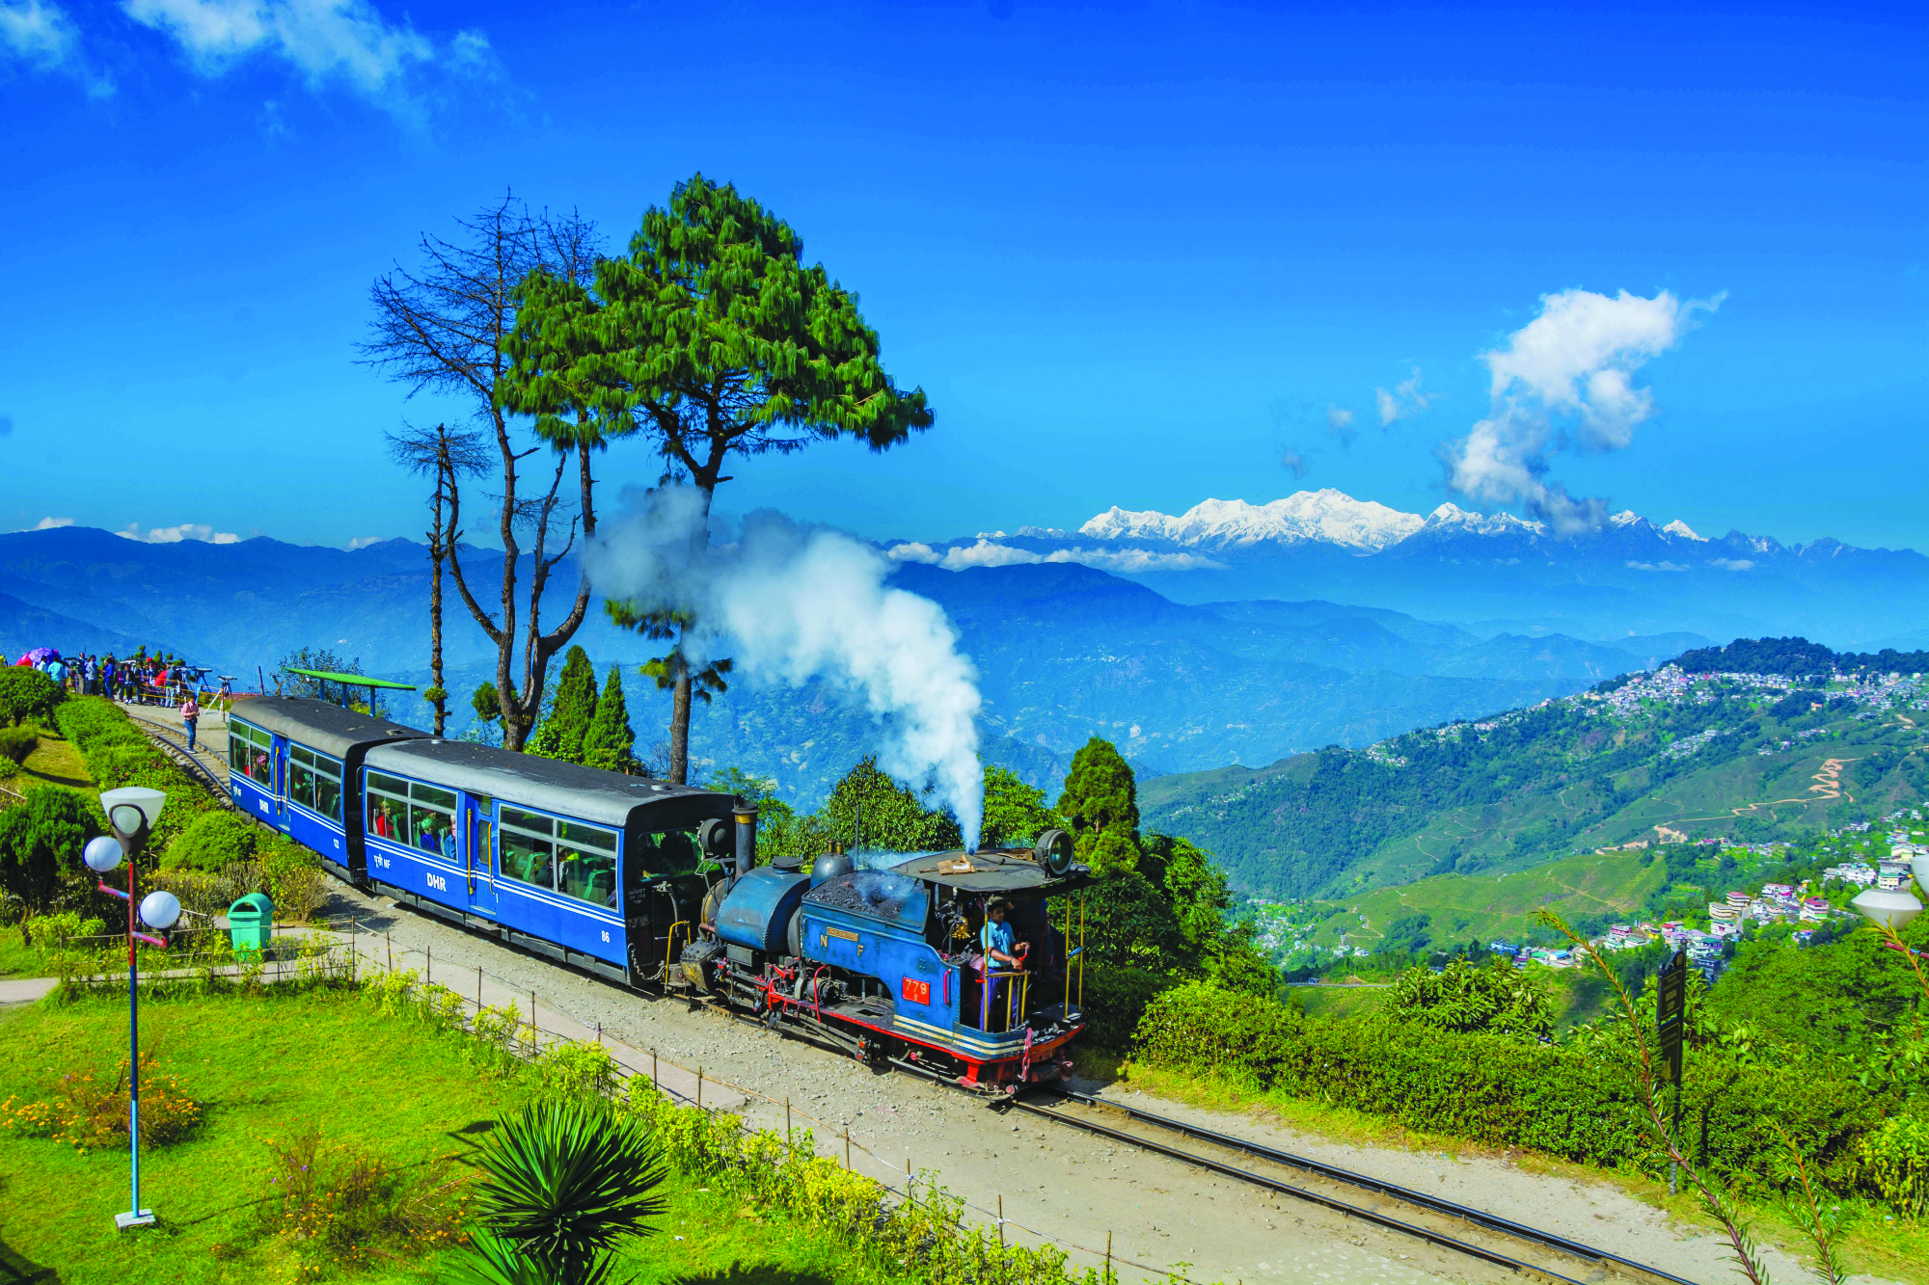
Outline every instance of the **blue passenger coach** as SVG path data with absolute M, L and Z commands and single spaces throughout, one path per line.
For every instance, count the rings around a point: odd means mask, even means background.
M 733 797 L 461 741 L 426 739 L 382 745 L 366 753 L 360 792 L 370 886 L 419 908 L 632 986 L 660 982 L 699 923 L 706 894 L 723 878 L 718 858 L 730 857 Z
M 318 853 L 332 873 L 353 883 L 362 876 L 364 860 L 357 785 L 363 756 L 374 746 L 429 735 L 400 724 L 311 699 L 274 697 L 242 701 L 228 722 L 230 788 L 237 809 Z

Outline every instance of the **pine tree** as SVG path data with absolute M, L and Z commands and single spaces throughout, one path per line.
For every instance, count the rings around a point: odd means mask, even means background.
M 1110 742 L 1094 736 L 1076 753 L 1056 810 L 1062 815 L 1076 820 L 1076 858 L 1099 872 L 1137 870 L 1139 863 L 1139 813 L 1136 803 L 1136 783 L 1131 768 Z
M 598 704 L 593 665 L 581 646 L 571 646 L 559 678 L 551 712 L 542 729 L 552 735 L 542 739 L 549 756 L 574 762 L 584 762 L 584 740 L 597 714 Z
M 630 725 L 620 679 L 621 667 L 613 665 L 593 718 L 583 738 L 580 761 L 590 766 L 609 770 L 630 771 L 635 761 L 632 751 L 635 737 Z
M 669 479 L 698 489 L 706 514 L 735 457 L 792 453 L 818 441 L 847 440 L 880 452 L 931 426 L 933 417 L 922 389 L 899 389 L 882 367 L 879 338 L 858 312 L 858 298 L 819 264 L 805 265 L 800 235 L 759 202 L 697 174 L 674 188 L 667 206 L 647 209 L 628 253 L 596 261 L 593 286 L 552 272 L 534 272 L 520 285 L 521 310 L 503 348 L 515 362 L 509 383 L 527 392 L 515 406 L 546 423 L 635 426 L 655 437 Z M 687 777 L 689 725 L 702 677 L 685 647 L 694 621 L 662 602 L 630 603 L 631 617 L 657 621 L 652 637 L 674 642 L 655 675 L 672 693 L 670 780 L 681 785 Z

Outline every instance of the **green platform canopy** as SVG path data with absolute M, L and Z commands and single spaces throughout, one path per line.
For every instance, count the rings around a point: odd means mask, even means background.
M 343 687 L 343 707 L 347 706 L 347 688 L 360 687 L 416 691 L 417 686 L 394 681 L 377 679 L 361 675 L 336 673 L 289 667 L 284 667 L 284 671 L 323 681 L 335 682 Z

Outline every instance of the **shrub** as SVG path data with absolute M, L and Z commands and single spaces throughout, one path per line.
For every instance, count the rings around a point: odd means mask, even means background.
M 1915 1116 L 1899 1115 L 1890 1118 L 1862 1138 L 1858 1150 L 1870 1185 L 1883 1200 L 1907 1215 L 1920 1218 L 1929 1207 L 1929 1122 Z
M 44 674 L 25 666 L 0 666 L 0 719 L 10 724 L 16 724 L 28 719 L 52 720 L 65 695 L 64 690 Z
M 50 1137 L 81 1148 L 112 1145 L 125 1146 L 129 1131 L 128 1061 L 122 1059 L 111 1082 L 91 1070 L 67 1073 L 53 1084 L 51 1099 L 17 1105 L 14 1097 L 0 1104 L 0 1128 L 30 1136 Z M 141 1056 L 141 1142 L 148 1146 L 163 1145 L 185 1138 L 200 1122 L 201 1108 L 183 1090 L 176 1076 L 160 1073 L 152 1052 Z
M 0 891 L 16 896 L 30 909 L 43 909 L 53 902 L 65 878 L 82 872 L 81 853 L 87 839 L 103 832 L 97 805 L 75 791 L 44 785 L 28 790 L 25 803 L 0 811 Z
M 55 714 L 62 734 L 80 750 L 91 778 L 99 790 L 137 784 L 166 792 L 170 800 L 145 849 L 149 858 L 158 856 L 203 813 L 219 807 L 206 791 L 159 750 L 117 705 L 107 698 L 82 696 L 61 702 Z
M 533 1070 L 545 1098 L 600 1100 L 614 1092 L 618 1082 L 618 1067 L 610 1052 L 599 1044 L 560 1039 L 542 1051 L 533 1062 Z
M 1087 966 L 1084 982 L 1084 1011 L 1087 1023 L 1086 1038 L 1094 1044 L 1113 1051 L 1123 1051 L 1131 1042 L 1148 1006 L 1156 996 L 1178 983 L 1170 975 L 1150 970 L 1093 964 Z M 1074 976 L 1073 987 L 1076 996 L 1079 981 Z
M 6 759 L 18 767 L 32 753 L 38 743 L 38 733 L 34 728 L 25 726 L 0 727 L 0 759 Z
M 367 1265 L 377 1257 L 391 1261 L 404 1256 L 416 1257 L 467 1241 L 459 1227 L 466 1198 L 461 1180 L 446 1182 L 446 1159 L 425 1171 L 399 1169 L 355 1144 L 324 1146 L 319 1127 L 309 1121 L 296 1129 L 288 1143 L 261 1140 L 273 1157 L 266 1187 L 271 1194 L 262 1208 L 264 1233 L 286 1239 L 301 1257 L 323 1258 L 345 1265 Z
M 328 892 L 319 857 L 308 849 L 278 835 L 263 841 L 258 849 L 259 869 L 267 894 L 275 906 L 277 918 L 292 922 L 305 922 L 327 900 Z
M 168 845 L 161 862 L 164 868 L 214 872 L 232 864 L 249 861 L 254 857 L 261 830 L 255 824 L 231 813 L 209 812 L 199 816 Z
M 1537 1045 L 1487 1034 L 1469 1034 L 1410 1026 L 1380 1015 L 1332 1020 L 1308 1018 L 1270 1001 L 1201 983 L 1186 983 L 1154 998 L 1138 1028 L 1139 1055 L 1151 1065 L 1364 1110 L 1412 1128 L 1499 1146 L 1524 1146 L 1566 1159 L 1612 1167 L 1627 1163 L 1655 1169 L 1663 1160 L 1637 1128 L 1638 1093 L 1627 1059 L 1603 1037 L 1598 1044 Z M 1822 1181 L 1845 1191 L 1857 1180 L 1857 1141 L 1883 1117 L 1885 1104 L 1878 1093 L 1819 1064 L 1760 1066 L 1719 1047 L 1703 1046 L 1691 1056 L 1683 1120 L 1710 1168 L 1744 1185 L 1758 1186 L 1778 1170 L 1786 1151 L 1771 1122 L 1779 1121 Z
M 1424 965 L 1414 965 L 1398 975 L 1389 997 L 1388 1014 L 1400 1021 L 1456 1032 L 1486 1032 L 1536 1042 L 1551 1036 L 1554 1028 L 1554 1012 L 1546 979 L 1539 970 L 1521 970 L 1497 956 L 1481 967 L 1462 959 L 1450 960 L 1439 974 Z
M 0 780 L 7 780 L 19 774 L 21 770 L 20 764 L 9 757 L 0 754 Z
M 78 938 L 98 937 L 105 933 L 105 924 L 102 919 L 91 917 L 84 918 L 77 912 L 70 910 L 37 917 L 31 922 L 31 929 L 44 945 L 51 945 L 58 949 L 65 949 Z

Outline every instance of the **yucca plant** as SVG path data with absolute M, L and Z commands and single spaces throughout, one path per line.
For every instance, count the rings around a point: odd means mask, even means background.
M 665 1212 L 666 1202 L 657 1192 L 667 1176 L 653 1138 L 641 1121 L 621 1117 L 604 1104 L 580 1100 L 544 1101 L 532 1103 L 479 1145 L 470 1159 L 485 1173 L 477 1188 L 477 1215 L 482 1225 L 460 1263 L 456 1278 L 479 1285 L 603 1285 L 609 1278 L 608 1251 L 621 1237 L 651 1233 L 649 1221 Z

